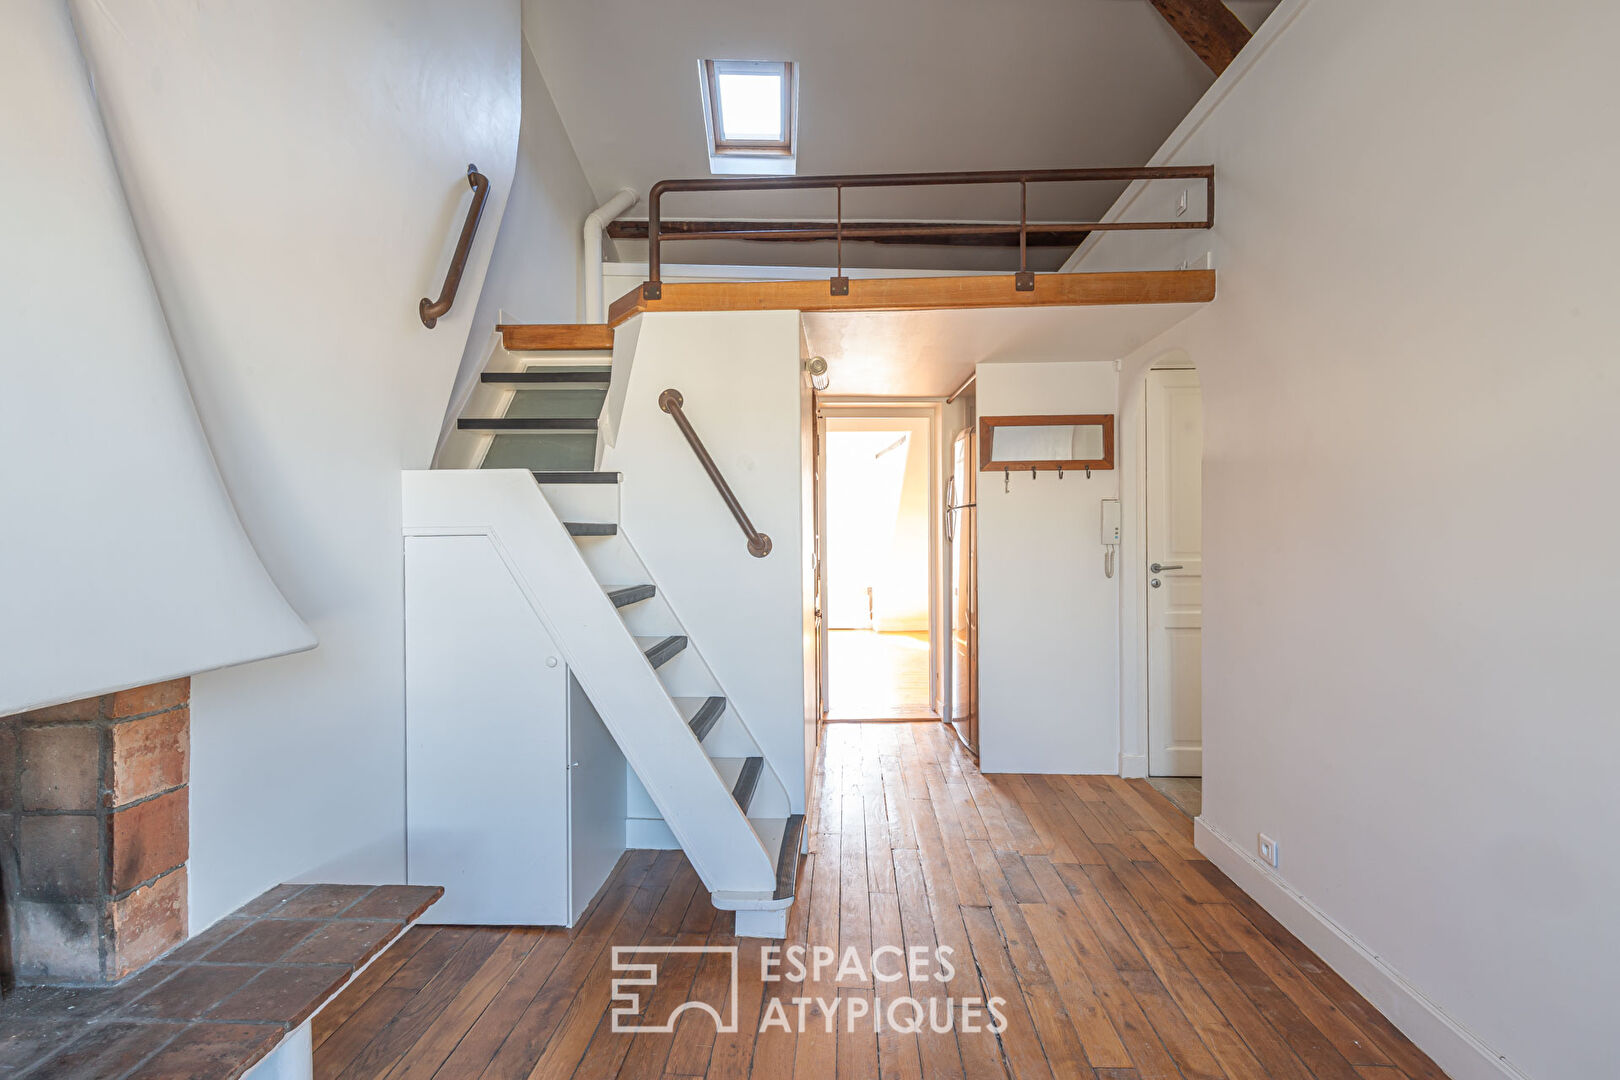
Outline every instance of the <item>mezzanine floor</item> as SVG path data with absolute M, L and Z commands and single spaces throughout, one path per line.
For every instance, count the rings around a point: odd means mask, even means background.
M 854 950 L 862 972 L 828 970 L 804 983 L 762 981 L 759 941 L 737 941 L 680 852 L 629 852 L 575 929 L 420 927 L 411 931 L 316 1019 L 316 1076 L 331 1078 L 709 1077 L 832 1078 L 910 1077 L 1099 1079 L 1436 1080 L 1442 1072 L 1375 1010 L 1192 848 L 1190 819 L 1144 782 L 1104 777 L 982 775 L 937 722 L 826 727 L 807 855 L 786 943 Z M 672 1033 L 614 1034 L 610 1020 L 612 945 L 740 945 L 737 1033 L 716 1034 L 714 1020 L 693 1010 L 678 1018 Z M 643 1014 L 648 1023 L 688 1000 L 710 1002 L 724 1017 L 731 1003 L 729 957 L 680 954 L 665 959 Z M 902 973 L 883 947 L 951 948 L 954 972 L 942 983 L 921 967 L 915 983 L 871 978 Z M 963 1023 L 963 1005 L 1004 997 L 1005 1031 L 993 1034 L 981 1006 Z M 874 1011 L 910 1028 L 914 1010 L 935 1010 L 916 1034 L 873 1028 Z M 825 1001 L 807 1006 L 802 1026 L 795 997 Z

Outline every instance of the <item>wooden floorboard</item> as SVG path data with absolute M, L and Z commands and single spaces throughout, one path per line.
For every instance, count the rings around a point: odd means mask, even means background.
M 1359 995 L 1192 847 L 1190 820 L 1148 784 L 1109 777 L 983 775 L 940 724 L 838 724 L 825 729 L 807 826 L 809 848 L 784 943 L 736 939 L 732 914 L 718 911 L 680 852 L 628 852 L 576 928 L 419 927 L 404 935 L 315 1019 L 316 1076 L 329 1079 L 586 1078 L 744 1080 L 1066 1078 L 1101 1080 L 1444 1080 L 1444 1074 Z M 728 957 L 683 953 L 662 960 L 658 987 L 643 992 L 641 1019 L 650 1022 L 690 999 L 737 1012 L 738 1030 L 718 1033 L 706 1014 L 689 1009 L 668 1033 L 614 1033 L 610 1015 L 613 945 L 737 946 L 740 972 L 733 1004 Z M 855 949 L 862 971 L 838 971 L 836 959 L 813 980 L 769 979 L 762 963 L 768 945 Z M 962 1026 L 962 1002 L 1001 996 L 1008 1027 L 997 1034 L 980 1006 L 974 1031 Z M 894 950 L 932 957 L 946 947 L 952 970 L 905 972 Z M 873 1019 L 912 1017 L 920 1009 L 921 1030 L 909 1031 Z

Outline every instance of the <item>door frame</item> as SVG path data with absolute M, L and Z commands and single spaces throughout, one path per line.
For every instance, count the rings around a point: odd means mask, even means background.
M 1120 741 L 1119 772 L 1122 777 L 1145 778 L 1149 775 L 1149 675 L 1147 498 L 1147 439 L 1146 406 L 1147 378 L 1149 370 L 1198 370 L 1190 353 L 1178 347 L 1146 358 L 1122 370 L 1116 466 L 1120 471 L 1120 497 L 1122 501 L 1122 533 L 1118 564 L 1120 599 Z
M 942 437 L 943 403 L 940 399 L 846 397 L 817 395 L 815 406 L 815 508 L 818 533 L 816 537 L 818 586 L 822 599 L 824 615 L 827 598 L 827 561 L 824 553 L 826 509 L 825 441 L 827 434 L 826 420 L 841 418 L 876 420 L 927 420 L 927 439 L 930 452 L 928 481 L 929 665 L 930 704 L 938 720 L 942 715 L 944 688 L 941 676 L 943 665 L 940 651 L 941 625 L 946 617 L 940 590 L 949 588 L 942 562 L 944 549 Z M 817 696 L 822 708 L 821 721 L 826 721 L 827 659 L 827 619 L 823 617 L 818 641 Z

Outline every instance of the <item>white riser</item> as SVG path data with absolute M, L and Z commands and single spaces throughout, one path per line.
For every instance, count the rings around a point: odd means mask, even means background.
M 671 697 L 691 697 L 715 695 L 721 692 L 711 672 L 693 650 L 689 641 L 687 648 L 656 670 L 659 678 Z
M 541 484 L 540 489 L 560 520 L 567 522 L 619 522 L 619 488 L 617 484 Z
M 706 752 L 710 757 L 747 756 L 760 753 L 756 743 L 729 703 L 727 707 L 706 737 L 703 744 Z

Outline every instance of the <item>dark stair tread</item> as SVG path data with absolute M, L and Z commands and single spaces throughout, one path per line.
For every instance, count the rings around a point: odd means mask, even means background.
M 620 473 L 614 471 L 610 472 L 596 471 L 555 471 L 531 470 L 538 484 L 618 484 Z
M 507 416 L 491 418 L 463 418 L 458 421 L 458 429 L 473 431 L 557 431 L 590 432 L 597 431 L 597 418 L 513 417 Z
M 640 584 L 616 588 L 608 591 L 607 595 L 617 609 L 654 597 L 656 591 L 655 586 L 651 584 Z
M 658 639 L 654 644 L 644 649 L 644 654 L 655 670 L 685 649 L 688 639 L 681 635 L 671 635 Z
M 689 721 L 689 725 L 695 737 L 701 742 L 712 729 L 724 711 L 727 701 L 724 696 L 710 696 L 704 700 L 702 705 L 696 710 Z
M 509 372 L 483 372 L 480 380 L 487 384 L 522 385 L 584 384 L 593 385 L 607 385 L 610 381 L 610 369 L 603 368 L 597 371 L 558 371 L 532 370 Z
M 763 765 L 763 756 L 752 756 L 745 759 L 732 791 L 734 800 L 745 815 L 757 786 Z
M 612 536 L 617 534 L 617 525 L 613 523 L 575 522 L 568 522 L 564 524 L 570 536 L 583 537 Z
M 774 898 L 778 900 L 787 899 L 794 895 L 804 819 L 804 814 L 792 814 L 787 820 L 778 854 Z

